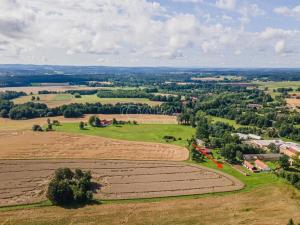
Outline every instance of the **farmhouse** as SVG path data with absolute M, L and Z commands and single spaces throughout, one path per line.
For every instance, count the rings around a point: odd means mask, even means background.
M 286 142 L 286 143 L 280 146 L 280 153 L 281 153 L 288 156 L 288 157 L 292 158 L 296 156 L 296 155 L 300 153 L 300 145 L 296 143 L 290 142 Z M 294 160 L 290 159 L 291 163 L 292 163 L 292 161 Z
M 249 144 L 251 144 L 259 148 L 261 148 L 267 150 L 268 150 L 269 145 L 273 143 L 274 144 L 279 147 L 280 146 L 285 143 L 281 140 L 253 140 L 249 142 L 251 143 Z
M 271 161 L 275 161 L 279 160 L 279 159 L 282 155 L 283 154 L 270 153 L 268 154 L 245 154 L 243 155 L 243 159 L 247 161 L 253 161 L 257 159 L 262 160 Z
M 270 171 L 271 170 L 265 163 L 258 159 L 256 161 L 255 159 L 255 163 L 254 161 L 256 167 L 262 171 Z
M 245 167 L 252 172 L 257 172 L 257 168 L 248 161 L 246 160 L 244 160 L 243 165 Z
M 238 136 L 240 140 L 259 140 L 263 139 L 259 136 L 254 134 L 249 134 L 237 133 L 232 135 L 236 135 Z

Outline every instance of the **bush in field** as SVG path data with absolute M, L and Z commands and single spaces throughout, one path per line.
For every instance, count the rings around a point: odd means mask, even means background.
M 79 126 L 80 130 L 83 130 L 85 127 L 85 125 L 83 121 L 80 121 Z
M 43 131 L 42 127 L 39 125 L 36 124 L 32 126 L 32 130 L 35 131 Z
M 173 136 L 166 135 L 162 138 L 167 142 L 176 141 L 176 138 Z
M 74 97 L 77 98 L 81 98 L 81 97 L 80 93 L 74 93 Z
M 91 201 L 93 197 L 91 181 L 92 177 L 90 171 L 85 172 L 77 168 L 74 173 L 71 169 L 67 168 L 60 168 L 55 171 L 54 178 L 50 181 L 47 192 L 47 197 L 53 204 L 58 205 L 66 205 L 74 203 L 81 204 L 87 203 Z

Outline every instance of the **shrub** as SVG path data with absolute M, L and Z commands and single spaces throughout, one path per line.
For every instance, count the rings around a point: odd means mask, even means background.
M 74 97 L 77 98 L 81 98 L 81 97 L 80 93 L 74 93 Z
M 32 130 L 35 131 L 39 131 L 39 132 L 43 131 L 42 127 L 40 125 L 36 125 L 36 124 L 32 126 Z
M 176 138 L 173 136 L 166 135 L 162 138 L 167 142 L 174 141 L 176 141 Z
M 92 178 L 90 171 L 85 172 L 79 169 L 75 169 L 75 173 L 68 168 L 60 168 L 55 171 L 54 178 L 50 181 L 47 192 L 47 197 L 53 204 L 58 205 L 67 205 L 73 203 L 77 203 L 81 204 L 90 202 L 93 198 L 91 178 Z
M 83 130 L 85 126 L 85 125 L 83 121 L 80 121 L 79 126 L 80 129 Z

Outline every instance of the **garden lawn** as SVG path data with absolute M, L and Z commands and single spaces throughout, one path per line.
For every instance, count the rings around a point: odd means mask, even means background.
M 80 134 L 87 135 L 92 135 L 105 137 L 109 138 L 125 140 L 134 141 L 142 141 L 173 144 L 181 146 L 186 146 L 187 144 L 186 140 L 191 138 L 195 134 L 195 129 L 189 126 L 186 126 L 174 124 L 147 124 L 131 125 L 133 124 L 119 125 L 118 126 L 112 125 L 107 127 L 103 127 L 97 128 L 88 126 L 85 130 L 79 130 L 79 123 L 66 123 L 59 126 L 54 127 L 55 130 L 60 131 Z M 162 138 L 167 135 L 170 136 L 174 136 L 177 140 L 173 142 L 167 142 Z M 177 139 L 181 138 L 181 140 Z

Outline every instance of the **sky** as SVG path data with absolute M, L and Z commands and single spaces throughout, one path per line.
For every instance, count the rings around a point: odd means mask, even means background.
M 300 0 L 294 0 L 127 0 L 0 0 L 0 64 L 29 64 L 74 65 L 135 66 L 207 67 L 217 68 L 224 67 L 285 67 L 300 68 Z

